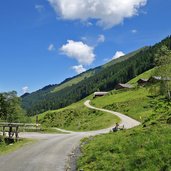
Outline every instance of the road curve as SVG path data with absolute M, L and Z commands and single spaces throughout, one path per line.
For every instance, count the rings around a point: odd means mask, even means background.
M 117 116 L 121 119 L 121 123 L 120 124 L 125 126 L 123 127 L 127 129 L 132 128 L 141 124 L 141 123 L 136 120 L 129 117 L 123 114 L 109 110 L 105 109 L 103 109 L 91 106 L 90 104 L 90 100 L 88 100 L 83 104 L 86 106 L 91 109 L 93 109 L 105 112 L 110 113 Z
M 71 153 L 72 149 L 77 146 L 82 138 L 87 136 L 100 134 L 109 132 L 111 128 L 106 128 L 108 129 L 97 130 L 99 131 L 81 132 L 75 132 L 62 130 L 62 131 L 70 133 L 71 134 L 51 134 L 29 133 L 21 133 L 20 136 L 26 138 L 30 138 L 39 139 L 37 143 L 31 144 L 26 145 L 16 151 L 6 155 L 0 156 L 0 171 L 11 171 L 9 170 L 16 171 L 65 171 L 66 169 L 65 167 L 67 158 L 68 158 L 69 153 Z M 121 124 L 125 124 L 124 125 L 126 129 L 134 127 L 140 124 L 139 122 L 129 117 L 119 113 L 104 109 L 97 108 L 90 105 L 90 100 L 89 100 L 84 103 L 88 108 L 89 108 L 106 112 L 113 114 L 117 116 L 121 119 Z

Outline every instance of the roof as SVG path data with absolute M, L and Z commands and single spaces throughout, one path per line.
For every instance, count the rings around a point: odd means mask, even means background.
M 161 80 L 161 76 L 152 76 L 153 79 L 157 80 Z
M 108 92 L 94 92 L 94 95 L 104 95 L 108 94 Z
M 167 81 L 171 81 L 171 78 L 167 77 L 163 78 L 160 76 L 153 76 L 149 79 L 154 79 L 160 81 L 160 80 Z
M 129 84 L 125 84 L 119 83 L 118 86 L 120 86 L 124 88 L 133 88 L 133 86 Z
M 147 82 L 148 80 L 149 79 L 144 79 L 142 78 L 137 81 L 140 81 Z

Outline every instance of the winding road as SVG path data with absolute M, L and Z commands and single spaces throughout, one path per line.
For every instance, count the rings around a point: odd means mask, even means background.
M 67 131 L 60 129 L 59 130 L 66 132 L 71 134 L 51 134 L 29 133 L 21 133 L 19 137 L 36 139 L 39 140 L 35 143 L 26 145 L 16 151 L 6 155 L 0 156 L 0 171 L 11 171 L 9 170 L 16 171 L 62 171 L 66 170 L 66 166 L 68 155 L 72 152 L 73 148 L 74 148 L 79 145 L 80 139 L 87 136 L 110 132 L 111 128 L 107 128 L 102 130 L 86 132 L 77 132 Z M 83 104 L 89 108 L 106 112 L 113 114 L 117 116 L 121 119 L 121 124 L 123 124 L 126 129 L 134 127 L 139 125 L 141 123 L 131 118 L 120 113 L 104 109 L 97 108 L 90 105 L 90 100 L 88 100 Z

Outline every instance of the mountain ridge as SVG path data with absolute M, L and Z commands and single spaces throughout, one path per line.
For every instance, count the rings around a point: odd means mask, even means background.
M 27 111 L 31 115 L 35 115 L 34 114 L 43 112 L 48 110 L 61 108 L 73 103 L 85 97 L 90 94 L 94 91 L 111 90 L 119 82 L 126 82 L 133 78 L 137 75 L 142 73 L 154 67 L 154 63 L 155 53 L 162 47 L 160 46 L 166 45 L 171 50 L 171 37 L 167 37 L 167 38 L 158 43 L 153 46 L 145 47 L 131 53 L 115 60 L 113 60 L 108 63 L 103 65 L 87 71 L 71 78 L 68 78 L 56 86 L 51 86 L 44 90 L 41 89 L 23 98 L 22 97 L 23 106 Z

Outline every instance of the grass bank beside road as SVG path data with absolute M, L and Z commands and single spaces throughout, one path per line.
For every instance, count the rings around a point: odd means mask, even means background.
M 89 109 L 85 106 L 83 105 L 84 101 L 80 101 L 80 102 L 73 104 L 71 106 L 61 109 L 58 110 L 48 111 L 40 115 L 39 116 L 39 123 L 46 127 L 55 127 L 67 130 L 76 131 L 87 131 L 98 130 L 110 127 L 113 125 L 115 125 L 115 123 L 120 121 L 121 120 L 117 117 L 113 115 L 108 113 L 95 110 L 91 109 Z
M 170 153 L 171 149 L 171 138 L 170 134 L 171 130 L 171 125 L 160 124 L 153 126 L 149 126 L 145 128 L 140 127 L 138 128 L 124 131 L 120 131 L 116 133 L 112 133 L 104 135 L 100 135 L 90 139 L 87 138 L 83 140 L 84 144 L 81 149 L 82 153 L 82 157 L 78 160 L 78 170 L 91 171 L 96 171 L 100 170 L 107 171 L 114 171 L 112 170 L 121 171 L 171 171 L 171 157 Z
M 143 125 L 127 130 L 119 131 L 115 133 L 111 133 L 83 139 L 81 147 L 82 156 L 78 159 L 78 170 L 91 171 L 96 171 L 100 170 L 105 171 L 171 171 L 171 112 L 171 102 L 163 96 L 159 95 L 153 95 L 149 90 L 154 85 L 149 85 L 146 87 L 137 87 L 133 89 L 129 90 L 118 90 L 120 91 L 113 90 L 107 95 L 103 97 L 93 99 L 91 102 L 92 105 L 99 108 L 103 108 L 123 113 L 135 119 L 140 121 Z M 136 77 L 132 82 L 136 83 L 137 79 Z
M 5 142 L 4 138 L 1 136 L 0 137 L 0 155 L 6 154 L 14 151 L 18 149 L 19 148 L 23 147 L 23 146 L 34 142 L 36 140 L 26 139 L 21 139 L 14 143 L 9 143 Z
M 141 122 L 142 122 L 153 113 L 153 108 L 152 110 L 151 103 L 153 102 L 153 98 L 150 94 L 148 88 L 141 87 L 130 90 L 121 90 L 117 91 L 115 90 L 110 92 L 109 95 L 92 100 L 91 104 L 97 107 L 103 108 L 115 111 L 120 112 L 129 116 Z

